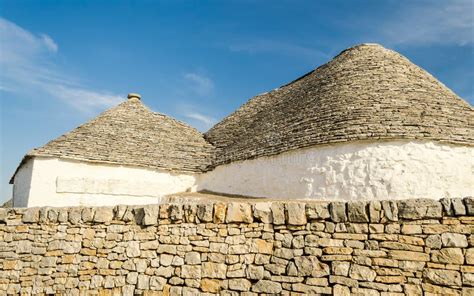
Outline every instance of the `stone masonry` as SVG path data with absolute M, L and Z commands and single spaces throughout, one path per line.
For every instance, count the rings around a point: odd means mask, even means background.
M 332 294 L 340 295 L 474 295 L 474 197 L 461 199 L 348 202 L 222 202 L 151 205 L 136 207 L 129 206 L 103 207 L 0 209 L 0 295 L 43 295 L 47 294 L 88 295 L 254 295 L 261 294 L 304 295 Z

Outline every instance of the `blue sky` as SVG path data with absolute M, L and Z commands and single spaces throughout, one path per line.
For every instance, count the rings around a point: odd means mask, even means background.
M 378 1 L 374 0 L 328 1 L 50 1 L 0 1 L 0 201 L 8 199 L 12 193 L 8 181 L 24 154 L 94 117 L 104 110 L 124 100 L 128 92 L 138 92 L 151 109 L 176 117 L 204 131 L 255 95 L 278 87 L 325 63 L 345 48 L 364 42 L 375 42 L 398 51 L 431 73 L 459 95 L 474 104 L 474 56 L 474 1 Z

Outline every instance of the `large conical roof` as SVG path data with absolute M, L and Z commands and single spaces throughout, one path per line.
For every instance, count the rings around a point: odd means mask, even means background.
M 298 79 L 280 88 L 265 94 L 254 97 L 235 112 L 209 130 L 205 136 L 218 150 L 217 164 L 276 154 L 290 150 L 315 145 L 357 140 L 402 139 L 432 140 L 457 144 L 474 145 L 474 113 L 472 107 L 424 70 L 415 65 L 398 53 L 375 44 L 363 44 L 345 50 L 328 63 Z
M 103 113 L 96 118 L 67 133 L 39 148 L 33 150 L 25 157 L 40 156 L 57 157 L 61 158 L 139 166 L 182 172 L 201 172 L 209 166 L 213 147 L 207 143 L 199 131 L 181 122 L 162 114 L 153 112 L 143 105 L 138 98 L 132 98 Z

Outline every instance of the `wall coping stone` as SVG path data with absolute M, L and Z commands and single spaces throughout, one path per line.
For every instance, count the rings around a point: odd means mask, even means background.
M 0 208 L 0 224 L 8 224 L 20 219 L 22 223 L 63 223 L 80 224 L 84 223 L 97 224 L 109 224 L 113 221 L 119 221 L 146 226 L 175 223 L 201 223 L 205 222 L 224 223 L 251 223 L 256 222 L 293 225 L 302 225 L 312 221 L 317 221 L 367 223 L 383 223 L 402 220 L 437 219 L 444 217 L 449 217 L 466 215 L 470 216 L 474 215 L 474 197 L 444 198 L 440 200 L 424 199 L 391 200 L 373 201 L 285 201 L 273 200 L 244 202 L 240 201 L 220 201 L 189 203 L 174 203 L 133 206 L 119 205 L 112 207 L 43 207 L 21 208 Z

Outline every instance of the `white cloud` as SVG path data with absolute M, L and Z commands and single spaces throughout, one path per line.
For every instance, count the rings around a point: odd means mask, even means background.
M 214 125 L 217 121 L 215 118 L 202 112 L 199 108 L 191 104 L 185 103 L 180 103 L 176 105 L 176 107 L 178 116 L 182 117 L 187 122 L 196 128 L 201 131 L 206 131 Z
M 302 46 L 280 41 L 272 40 L 261 39 L 261 40 L 250 41 L 237 43 L 230 45 L 229 49 L 234 52 L 243 52 L 251 54 L 266 53 L 272 52 L 285 55 L 301 57 L 312 60 L 323 58 L 329 58 L 328 54 L 316 49 L 308 47 Z
M 205 125 L 209 127 L 210 127 L 216 123 L 216 121 L 214 118 L 204 115 L 200 113 L 194 112 L 190 112 L 184 114 L 185 117 L 199 121 Z
M 474 41 L 474 2 L 471 0 L 449 0 L 444 1 L 414 1 L 405 4 L 400 12 L 394 14 L 381 29 L 389 42 L 396 44 L 450 44 L 461 45 L 472 44 Z
M 45 34 L 40 34 L 41 38 L 47 48 L 51 51 L 55 53 L 58 51 L 58 46 L 53 39 L 49 36 Z
M 77 78 L 64 72 L 60 69 L 55 61 L 55 55 L 59 48 L 55 41 L 49 36 L 45 34 L 36 35 L 3 18 L 0 18 L 0 47 L 1 51 L 0 58 L 0 80 L 2 84 L 2 90 L 15 93 L 20 93 L 34 95 L 40 92 L 61 100 L 82 112 L 89 112 L 115 105 L 124 99 L 120 96 L 102 91 L 96 91 L 88 88 L 79 83 Z
M 211 94 L 214 89 L 214 84 L 212 80 L 206 76 L 195 73 L 187 73 L 183 75 L 185 79 L 192 83 L 191 88 L 198 94 L 202 96 L 208 95 Z

